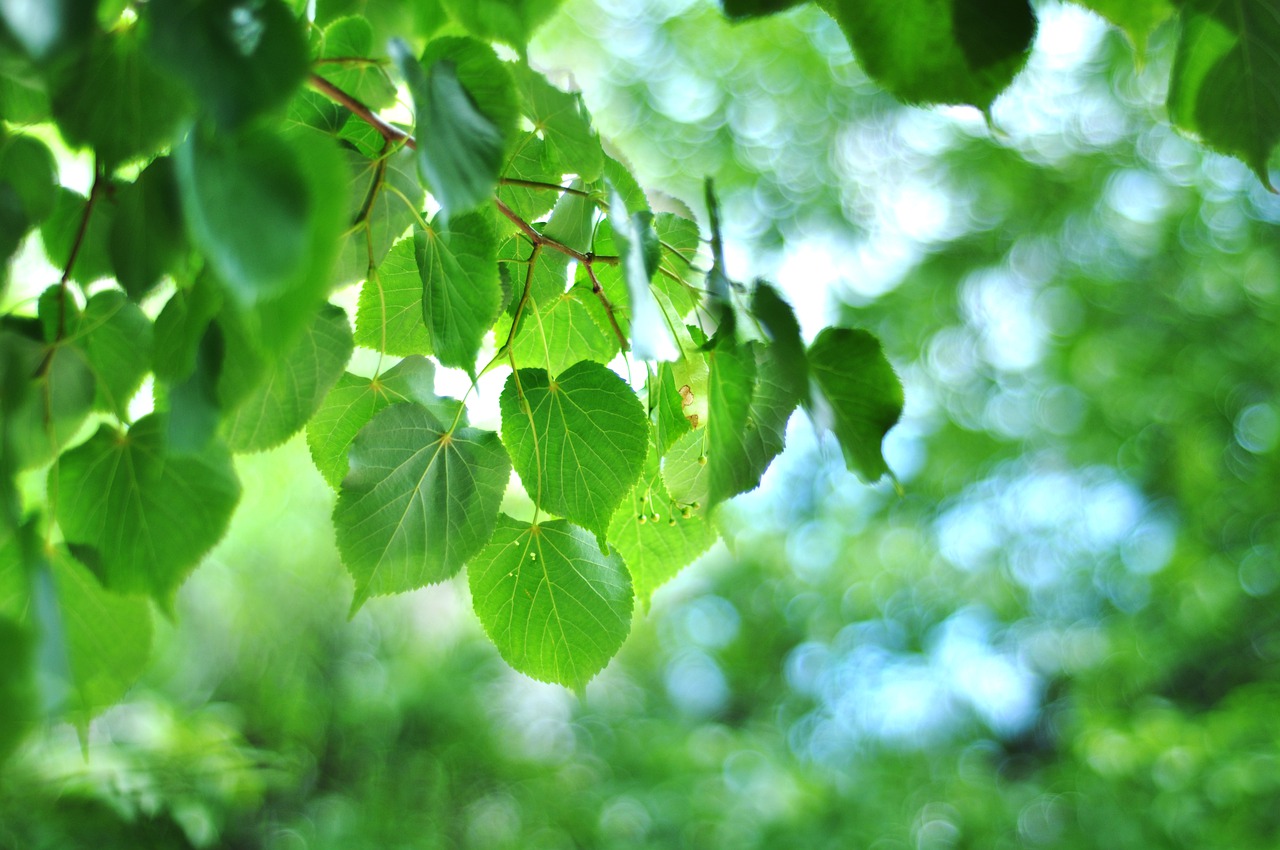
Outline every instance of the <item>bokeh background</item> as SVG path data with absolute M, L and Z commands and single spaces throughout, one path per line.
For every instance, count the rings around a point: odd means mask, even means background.
M 570 0 L 535 42 L 534 60 L 581 90 L 603 133 L 668 205 L 697 208 L 707 175 L 722 195 L 731 274 L 777 280 L 811 334 L 832 319 L 878 333 L 907 387 L 907 412 L 885 447 L 901 486 L 859 484 L 801 414 L 790 423 L 789 446 L 759 490 L 723 510 L 728 540 L 655 595 L 618 658 L 579 697 L 509 671 L 470 614 L 465 580 L 370 603 L 348 622 L 351 584 L 338 562 L 328 521 L 332 498 L 301 443 L 237 460 L 246 495 L 228 536 L 182 590 L 174 620 L 157 620 L 157 659 L 124 702 L 94 722 L 84 743 L 68 725 L 40 730 L 0 774 L 0 848 L 747 848 L 1273 848 L 1280 845 L 1279 561 L 1280 203 L 1237 161 L 1211 154 L 1171 130 L 1162 109 L 1175 32 L 1158 29 L 1142 56 L 1099 19 L 1075 5 L 1038 3 L 1041 27 L 1029 66 L 986 118 L 974 110 L 905 108 L 865 79 L 834 22 L 812 7 L 733 26 L 706 0 Z

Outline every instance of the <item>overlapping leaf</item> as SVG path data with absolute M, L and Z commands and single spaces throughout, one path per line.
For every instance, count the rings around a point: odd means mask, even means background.
M 492 326 L 501 308 L 502 294 L 497 272 L 496 259 L 497 249 L 496 236 L 488 219 L 480 212 L 453 217 L 447 223 L 438 215 L 430 224 L 418 262 L 422 285 L 422 307 L 424 321 L 431 339 L 432 348 L 441 364 L 474 372 L 476 356 L 484 336 Z
M 431 340 L 424 322 L 423 298 L 424 280 L 419 270 L 419 256 L 425 257 L 428 235 L 419 232 L 398 242 L 362 286 L 357 307 L 355 339 L 357 344 L 397 356 L 431 353 Z
M 467 427 L 451 429 L 428 409 L 416 404 L 394 404 L 380 411 L 353 439 L 349 453 L 350 471 L 344 479 L 334 513 L 334 523 L 344 564 L 355 579 L 355 607 L 371 596 L 405 591 L 451 577 L 490 540 L 497 520 L 498 509 L 510 475 L 510 461 L 496 433 Z
M 867 331 L 855 329 L 827 328 L 821 332 L 811 345 L 808 353 L 811 372 L 820 395 L 814 401 L 816 418 L 833 431 L 840 444 L 848 467 L 866 481 L 873 482 L 890 472 L 881 450 L 883 438 L 901 416 L 903 405 L 903 388 L 884 354 L 879 340 Z
M 241 492 L 227 449 L 215 440 L 198 453 L 175 454 L 168 449 L 164 415 L 153 414 L 138 420 L 125 433 L 105 424 L 88 441 L 65 453 L 50 474 L 49 486 L 58 492 L 56 517 L 72 551 L 90 566 L 108 588 L 121 592 L 146 592 L 166 606 L 187 574 L 222 535 Z
M 502 515 L 489 545 L 469 562 L 468 575 L 474 609 L 487 633 L 509 665 L 533 678 L 580 689 L 604 667 L 621 646 L 629 631 L 633 604 L 633 587 L 622 558 L 615 552 L 603 554 L 586 531 L 559 519 L 532 526 Z
M 585 527 L 603 540 L 616 508 L 638 479 L 647 454 L 648 424 L 638 397 L 619 376 L 598 363 L 582 361 L 569 368 L 553 381 L 542 369 L 521 369 L 509 378 L 500 398 L 503 440 L 511 452 L 513 463 L 529 494 L 541 508 Z

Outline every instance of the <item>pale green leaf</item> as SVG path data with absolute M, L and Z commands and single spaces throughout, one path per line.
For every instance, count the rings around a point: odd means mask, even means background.
M 330 389 L 342 374 L 353 350 L 352 336 L 345 312 L 334 305 L 326 304 L 300 336 L 270 364 L 258 385 L 235 409 L 226 424 L 227 445 L 235 452 L 250 452 L 271 448 L 283 442 L 303 427 L 317 409 Z
M 878 339 L 867 331 L 841 328 L 827 328 L 820 333 L 809 348 L 810 368 L 818 394 L 814 401 L 816 420 L 833 431 L 842 449 L 848 468 L 868 482 L 874 482 L 890 471 L 880 450 L 884 436 L 900 419 L 904 402 L 902 385 L 885 356 Z
M 670 496 L 683 506 L 688 505 L 696 511 L 706 507 L 710 504 L 710 471 L 707 457 L 708 429 L 703 428 L 684 433 L 672 446 L 661 459 L 661 472 L 664 485 Z
M 83 351 L 87 363 L 95 378 L 95 408 L 112 412 L 124 419 L 130 400 L 138 390 L 145 376 L 151 369 L 153 337 L 153 324 L 138 306 L 129 300 L 122 291 L 113 289 L 98 292 L 88 300 L 75 328 L 73 342 Z
M 597 362 L 583 361 L 568 368 L 553 381 L 543 369 L 522 369 L 510 376 L 500 397 L 503 438 L 527 492 L 542 509 L 580 524 L 603 539 L 617 506 L 639 478 L 647 452 L 648 423 L 638 398 L 622 378 Z
M 675 360 L 680 354 L 667 321 L 650 287 L 650 283 L 657 272 L 661 257 L 658 237 L 653 228 L 651 213 L 641 211 L 628 216 L 621 196 L 615 190 L 610 203 L 609 221 L 612 225 L 614 241 L 621 256 L 621 270 L 628 294 L 631 346 L 633 356 L 645 360 Z
M 633 586 L 622 559 L 615 551 L 603 555 L 587 532 L 560 519 L 532 526 L 502 515 L 490 544 L 469 562 L 468 575 L 474 609 L 484 629 L 505 660 L 517 670 L 533 678 L 580 690 L 617 652 L 629 632 L 633 605 Z
M 553 378 L 575 363 L 585 359 L 608 364 L 619 351 L 619 341 L 609 328 L 597 320 L 587 299 L 595 300 L 590 292 L 576 288 L 552 298 L 545 304 L 531 304 L 526 308 L 519 331 L 512 342 L 512 352 L 518 367 L 544 367 Z
M 346 157 L 351 176 L 348 188 L 347 220 L 354 224 L 342 245 L 334 276 L 334 285 L 341 285 L 366 279 L 370 265 L 370 246 L 374 266 L 381 264 L 393 246 L 418 219 L 424 205 L 425 193 L 417 176 L 414 152 L 405 146 L 388 155 L 371 160 L 358 152 L 348 151 Z
M 510 461 L 496 433 L 467 427 L 451 429 L 426 408 L 415 404 L 393 404 L 375 415 L 352 441 L 349 454 L 350 470 L 343 482 L 334 513 L 334 524 L 344 564 L 355 579 L 354 607 L 373 596 L 406 591 L 451 577 L 491 539 L 510 474 Z
M 155 413 L 139 420 L 125 433 L 105 424 L 88 441 L 65 453 L 50 474 L 50 488 L 58 491 L 56 517 L 71 550 L 91 567 L 107 587 L 118 592 L 150 593 L 163 607 L 169 605 L 175 591 L 203 555 L 222 537 L 241 490 L 228 451 L 215 440 L 198 453 L 176 455 L 167 449 L 165 416 Z
M 530 181 L 555 186 L 560 185 L 563 175 L 553 164 L 545 142 L 532 132 L 528 132 L 518 140 L 503 169 L 503 179 Z M 537 220 L 550 211 L 561 194 L 553 189 L 523 186 L 504 183 L 497 189 L 497 197 L 527 222 Z
M 523 65 L 517 67 L 515 78 L 523 100 L 523 111 L 546 144 L 548 151 L 557 163 L 561 173 L 574 173 L 587 184 L 596 181 L 603 174 L 604 154 L 599 139 L 579 95 L 563 92 L 552 85 L 541 75 Z
M 419 255 L 425 255 L 428 237 L 422 231 L 398 241 L 362 286 L 357 307 L 355 341 L 359 345 L 396 356 L 431 353 L 431 342 L 424 320 L 423 299 L 424 281 L 419 269 Z

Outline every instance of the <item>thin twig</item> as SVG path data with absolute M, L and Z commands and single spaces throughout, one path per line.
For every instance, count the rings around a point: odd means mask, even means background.
M 501 185 L 554 191 L 586 198 L 593 197 L 591 192 L 573 187 L 568 187 L 553 183 L 515 178 L 503 177 L 499 181 Z
M 585 267 L 592 284 L 592 290 L 602 303 L 613 330 L 619 341 L 623 352 L 629 351 L 629 343 L 618 322 L 615 315 L 614 307 L 604 291 L 596 275 L 592 263 L 586 263 Z
M 378 131 L 388 141 L 402 143 L 412 149 L 416 149 L 416 143 L 412 135 L 392 125 L 373 112 L 368 106 L 316 73 L 311 73 L 308 79 L 309 84 L 318 91 L 344 107 Z

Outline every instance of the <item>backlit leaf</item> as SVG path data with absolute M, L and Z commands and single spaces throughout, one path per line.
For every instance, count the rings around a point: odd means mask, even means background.
M 425 233 L 425 242 L 418 259 L 423 289 L 422 302 L 423 317 L 432 343 L 431 347 L 442 364 L 474 372 L 476 356 L 484 336 L 492 326 L 501 308 L 502 294 L 496 267 L 497 243 L 493 229 L 485 214 L 477 212 L 452 218 L 447 223 L 438 215 Z
M 532 525 L 502 515 L 489 545 L 469 562 L 468 575 L 473 605 L 482 625 L 504 659 L 517 670 L 533 678 L 580 690 L 618 651 L 630 630 L 634 589 L 622 559 L 615 551 L 603 555 L 587 532 L 560 519 Z
M 828 328 L 820 333 L 809 349 L 810 370 L 819 394 L 814 400 L 815 419 L 833 431 L 841 446 L 848 468 L 866 481 L 874 482 L 890 471 L 883 457 L 881 447 L 884 436 L 899 420 L 903 407 L 903 390 L 876 337 L 862 329 Z
M 421 231 L 397 243 L 362 286 L 357 307 L 355 341 L 362 346 L 394 355 L 430 354 L 431 342 L 424 320 L 423 300 L 424 282 L 419 269 L 418 256 L 424 254 L 428 237 Z

